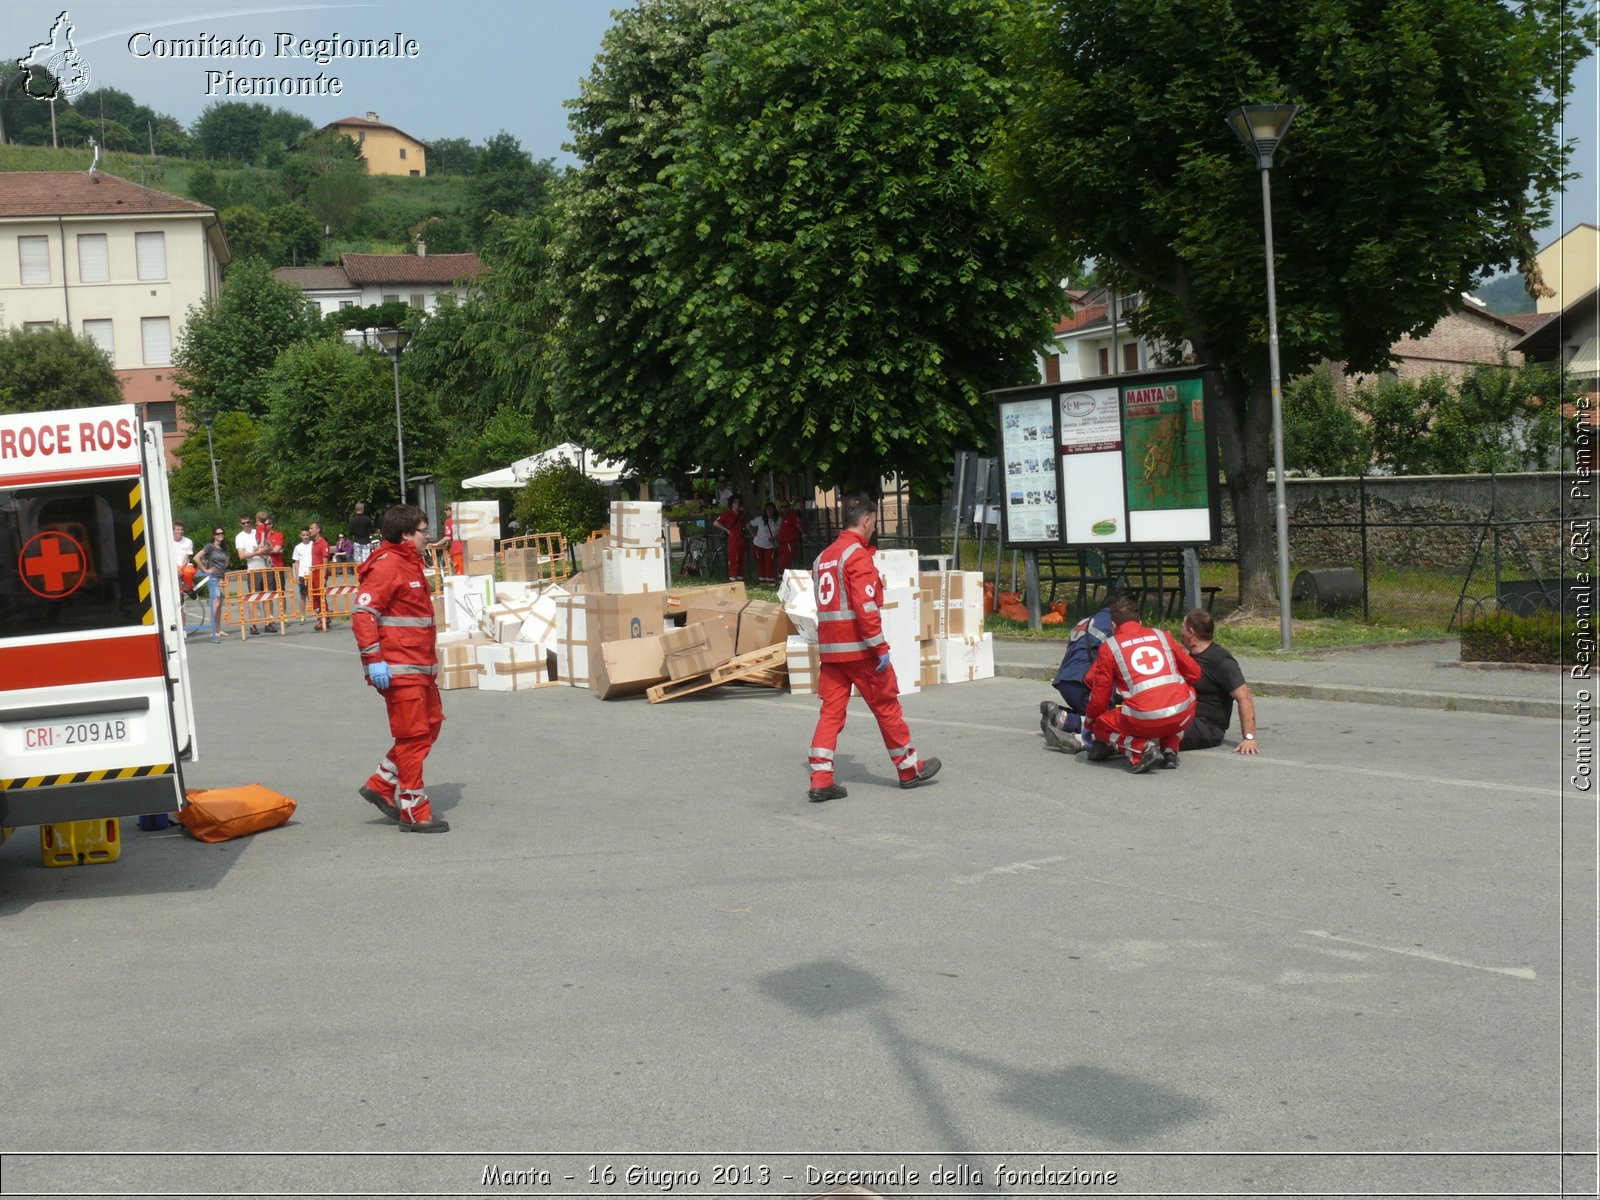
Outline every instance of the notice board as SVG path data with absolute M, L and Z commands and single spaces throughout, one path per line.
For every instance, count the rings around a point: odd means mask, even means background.
M 1161 546 L 1206 544 L 1220 538 L 1220 498 L 1213 413 L 1216 373 L 1203 368 L 1187 368 L 1037 385 L 994 392 L 1003 487 L 1002 544 L 1012 548 L 1091 548 L 1099 546 Z

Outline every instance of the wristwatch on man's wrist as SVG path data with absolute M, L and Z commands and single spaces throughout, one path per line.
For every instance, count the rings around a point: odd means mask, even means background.
M 1253 733 L 1245 733 L 1242 735 L 1244 740 L 1248 741 L 1252 741 L 1256 740 L 1256 735 Z

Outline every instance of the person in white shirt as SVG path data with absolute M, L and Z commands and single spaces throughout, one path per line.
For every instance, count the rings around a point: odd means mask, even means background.
M 776 585 L 777 580 L 776 562 L 777 536 L 780 522 L 776 504 L 769 501 L 751 524 L 757 561 L 759 583 Z
M 185 526 L 183 522 L 174 522 L 173 526 L 174 556 L 174 562 L 180 567 L 191 562 L 195 552 L 192 540 L 185 535 Z
M 301 621 L 303 624 L 308 598 L 308 586 L 313 563 L 314 546 L 309 528 L 302 528 L 299 533 L 299 541 L 292 551 L 292 562 L 300 599 L 301 613 Z
M 242 566 L 248 568 L 252 566 L 251 559 L 262 555 L 264 564 L 264 549 L 260 541 L 251 515 L 247 513 L 239 517 L 239 530 L 234 539 L 235 552 Z

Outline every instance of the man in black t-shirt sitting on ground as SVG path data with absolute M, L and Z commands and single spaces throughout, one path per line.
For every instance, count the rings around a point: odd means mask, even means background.
M 1196 715 L 1183 736 L 1181 750 L 1198 750 L 1219 745 L 1230 723 L 1234 701 L 1239 705 L 1242 736 L 1235 753 L 1253 755 L 1257 753 L 1255 701 L 1232 652 L 1213 642 L 1214 624 L 1211 614 L 1203 609 L 1194 609 L 1184 617 L 1180 634 L 1184 646 L 1201 668 L 1201 678 L 1194 685 L 1197 700 Z

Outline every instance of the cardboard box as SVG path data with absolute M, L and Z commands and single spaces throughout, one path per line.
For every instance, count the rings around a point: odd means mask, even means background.
M 880 606 L 882 627 L 890 652 L 890 657 L 898 685 L 898 694 L 903 696 L 919 691 L 921 670 L 917 609 L 919 602 L 918 590 L 910 587 L 886 588 Z
M 484 614 L 492 602 L 494 581 L 492 576 L 478 575 L 446 576 L 443 587 L 445 626 L 451 630 L 471 632 L 478 631 Z
M 938 636 L 937 620 L 933 605 L 934 601 L 934 594 L 932 589 L 925 587 L 918 587 L 919 600 L 918 607 L 918 636 L 920 641 L 930 641 Z
M 877 567 L 887 589 L 919 587 L 919 559 L 916 551 L 907 549 L 880 549 L 875 556 Z
M 664 598 L 664 605 L 668 612 L 680 612 L 695 601 L 705 599 L 735 599 L 743 602 L 747 597 L 744 582 L 737 581 L 723 584 L 704 585 L 694 584 L 679 584 L 667 589 Z
M 546 652 L 540 647 L 523 643 L 506 645 L 502 644 L 483 646 L 478 650 L 478 662 L 482 669 L 479 681 L 480 691 L 526 691 L 555 685 Z
M 572 686 L 586 688 L 590 686 L 590 669 L 588 647 L 588 596 L 569 594 L 555 597 L 556 613 L 556 628 L 553 646 L 557 681 Z
M 737 644 L 739 616 L 748 602 L 742 599 L 708 597 L 695 599 L 684 608 L 686 626 L 706 621 L 719 621 L 726 625 L 731 638 Z
M 940 679 L 943 684 L 991 678 L 995 675 L 992 633 L 984 633 L 977 637 L 942 638 L 937 640 L 940 656 Z
M 613 547 L 633 548 L 658 546 L 662 544 L 663 530 L 662 503 L 649 501 L 613 501 L 610 506 L 610 542 Z
M 593 656 L 594 664 L 591 682 L 596 696 L 601 699 L 614 699 L 626 696 L 641 694 L 651 686 L 666 681 L 662 639 L 658 635 L 604 642 Z
M 458 690 L 477 687 L 483 669 L 478 659 L 478 651 L 490 645 L 487 641 L 461 634 L 463 640 L 438 647 L 439 672 L 437 678 L 440 690 Z
M 451 524 L 450 534 L 454 539 L 463 541 L 482 538 L 496 540 L 501 537 L 499 501 L 456 501 L 448 506 L 447 516 Z
M 586 594 L 596 594 L 602 591 L 600 577 L 598 571 L 581 571 L 565 579 L 561 585 L 569 594 L 577 595 Z
M 919 640 L 919 683 L 922 688 L 936 687 L 940 682 L 940 655 L 937 641 L 931 638 Z
M 530 604 L 540 593 L 540 589 L 534 584 L 527 581 L 511 581 L 501 580 L 494 583 L 493 592 L 495 604 Z
M 436 630 L 441 631 L 449 631 L 444 595 L 440 593 L 432 596 L 431 600 L 433 612 L 433 618 Z
M 817 695 L 820 676 L 820 655 L 819 646 L 799 635 L 792 635 L 785 642 L 790 693 L 798 695 Z
M 480 623 L 482 632 L 497 643 L 508 644 L 518 641 L 521 628 L 531 608 L 530 604 L 495 604 L 487 608 Z
M 605 538 L 581 543 L 574 548 L 580 571 L 592 573 L 597 580 L 602 572 L 604 550 L 608 548 Z
M 528 606 L 517 640 L 522 643 L 531 644 L 550 649 L 554 648 L 558 613 L 557 600 L 571 594 L 559 586 L 552 586 L 537 596 Z
M 666 567 L 664 550 L 660 545 L 647 547 L 631 548 L 611 546 L 603 548 L 601 556 L 602 587 L 605 592 L 615 594 L 628 594 L 663 593 L 666 588 Z
M 707 673 L 714 667 L 729 661 L 734 655 L 734 642 L 722 621 L 704 621 L 665 631 L 661 637 L 667 677 L 676 680 Z
M 817 638 L 817 611 L 813 577 L 808 571 L 785 570 L 779 589 L 779 601 L 796 632 L 808 641 L 815 642 Z
M 742 654 L 783 643 L 794 628 L 780 604 L 761 601 L 748 602 L 739 614 L 735 653 Z
M 935 622 L 935 635 L 940 638 L 981 636 L 983 629 L 983 609 L 982 574 L 978 572 L 933 572 L 920 575 L 920 585 L 932 591 Z
M 664 615 L 657 595 L 619 595 L 596 593 L 583 596 L 587 645 L 587 659 L 590 686 L 596 686 L 603 663 L 601 649 L 607 643 L 631 640 L 650 639 L 658 641 L 664 627 Z
M 492 581 L 495 572 L 496 558 L 496 546 L 494 538 L 473 538 L 465 540 L 463 551 L 463 564 L 467 575 L 488 575 Z

